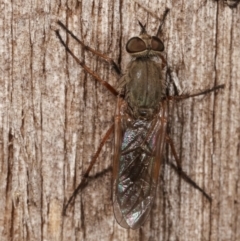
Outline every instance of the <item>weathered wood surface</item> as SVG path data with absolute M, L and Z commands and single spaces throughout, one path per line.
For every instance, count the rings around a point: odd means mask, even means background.
M 96 1 L 92 0 L 72 1 L 37 1 L 13 2 L 5 0 L 1 6 L 0 43 L 1 58 L 0 121 L 1 138 L 0 143 L 1 186 L 0 193 L 0 236 L 2 241 L 17 240 L 95 240 L 113 241 L 168 240 L 196 241 L 209 240 L 240 240 L 240 181 L 240 67 L 240 6 L 232 10 L 221 1 L 208 0 L 182 1 L 175 0 L 127 1 L 116 0 Z M 138 19 L 147 24 L 148 33 L 155 34 L 161 17 L 166 7 L 171 9 L 164 26 L 162 39 L 165 45 L 165 55 L 169 65 L 177 77 L 181 89 L 190 92 L 208 88 L 220 84 L 225 84 L 225 89 L 202 97 L 186 100 L 176 105 L 173 113 L 171 133 L 182 161 L 183 168 L 213 199 L 211 206 L 202 194 L 180 178 L 168 165 L 164 165 L 156 197 L 156 202 L 148 222 L 139 230 L 134 231 L 122 229 L 115 221 L 111 204 L 111 172 L 107 172 L 99 177 L 91 180 L 83 192 L 79 194 L 73 207 L 68 210 L 66 218 L 62 216 L 63 203 L 71 194 L 78 183 L 100 141 L 103 134 L 113 121 L 115 105 L 115 97 L 82 70 L 66 52 L 53 31 L 58 28 L 55 21 L 60 20 L 82 40 L 88 45 L 112 57 L 124 71 L 130 58 L 125 51 L 125 44 L 129 38 L 139 34 Z M 116 86 L 117 76 L 106 63 L 86 51 L 68 36 L 67 41 L 69 46 L 88 66 L 111 84 Z M 111 166 L 113 148 L 111 139 L 106 144 L 91 174 L 94 175 Z M 65 37 L 65 33 L 61 29 L 61 34 Z

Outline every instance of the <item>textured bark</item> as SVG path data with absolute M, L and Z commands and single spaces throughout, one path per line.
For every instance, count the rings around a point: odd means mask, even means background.
M 221 1 L 207 0 L 184 1 L 174 0 L 127 1 L 119 0 L 97 1 L 93 0 L 71 1 L 33 1 L 17 2 L 5 0 L 1 7 L 0 42 L 1 60 L 0 99 L 0 162 L 1 166 L 0 235 L 2 241 L 17 240 L 95 240 L 136 240 L 180 240 L 184 241 L 201 240 L 240 240 L 240 163 L 240 66 L 240 6 L 231 9 Z M 163 165 L 156 197 L 156 203 L 149 219 L 141 229 L 133 231 L 121 228 L 115 221 L 111 202 L 111 172 L 107 171 L 111 164 L 113 147 L 110 139 L 105 145 L 91 175 L 95 177 L 90 180 L 87 186 L 77 197 L 73 206 L 68 207 L 67 216 L 62 215 L 63 204 L 70 196 L 79 182 L 100 142 L 101 138 L 112 122 L 115 108 L 115 97 L 81 69 L 73 59 L 66 52 L 55 35 L 56 21 L 60 20 L 86 44 L 112 57 L 124 71 L 130 59 L 125 50 L 125 45 L 128 39 L 139 34 L 138 20 L 147 24 L 148 33 L 156 33 L 162 15 L 167 6 L 170 10 L 163 29 L 162 39 L 165 45 L 165 56 L 179 86 L 184 91 L 193 92 L 221 84 L 225 84 L 225 89 L 205 96 L 185 100 L 177 104 L 172 114 L 170 132 L 186 173 L 212 197 L 212 204 L 197 190 L 180 178 L 176 172 L 167 164 Z M 116 86 L 117 76 L 109 66 L 99 58 L 88 52 L 62 30 L 61 31 L 69 46 L 88 66 L 111 84 Z

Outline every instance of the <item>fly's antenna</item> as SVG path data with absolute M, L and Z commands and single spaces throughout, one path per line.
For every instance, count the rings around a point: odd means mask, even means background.
M 159 36 L 162 30 L 162 27 L 166 18 L 167 15 L 170 9 L 168 8 L 167 8 L 164 13 L 163 16 L 162 20 L 159 26 L 156 36 Z
M 139 20 L 138 22 L 141 28 L 141 30 L 140 34 L 146 33 L 146 23 L 144 26 Z

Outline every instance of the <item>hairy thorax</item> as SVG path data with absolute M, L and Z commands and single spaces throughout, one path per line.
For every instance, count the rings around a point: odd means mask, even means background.
M 128 104 L 128 111 L 131 116 L 135 118 L 146 119 L 152 119 L 153 115 L 157 112 L 159 108 L 159 104 L 163 96 L 163 83 L 160 66 L 154 61 L 149 58 L 137 58 L 129 64 L 128 69 L 126 75 L 122 78 L 124 78 L 124 86 L 125 98 Z

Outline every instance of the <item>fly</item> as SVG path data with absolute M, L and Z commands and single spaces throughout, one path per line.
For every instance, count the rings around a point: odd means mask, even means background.
M 178 171 L 181 177 L 198 189 L 209 201 L 211 199 L 206 192 L 202 189 L 183 172 L 172 141 L 167 134 L 166 130 L 168 119 L 168 107 L 169 101 L 177 101 L 205 94 L 223 88 L 225 85 L 219 85 L 207 90 L 195 94 L 191 94 L 168 96 L 166 89 L 166 82 L 163 77 L 162 72 L 162 66 L 155 60 L 161 58 L 164 65 L 167 62 L 161 54 L 164 49 L 164 45 L 158 36 L 161 31 L 162 25 L 169 10 L 166 10 L 156 36 L 149 35 L 146 30 L 146 26 L 139 22 L 141 29 L 140 35 L 129 39 L 126 45 L 126 51 L 133 57 L 124 75 L 120 78 L 120 82 L 117 90 L 101 78 L 74 55 L 62 39 L 57 29 L 56 34 L 67 51 L 77 62 L 87 72 L 91 75 L 117 97 L 117 104 L 114 122 L 104 136 L 84 175 L 82 180 L 64 207 L 64 212 L 80 190 L 82 190 L 87 183 L 90 172 L 104 144 L 114 131 L 114 149 L 113 172 L 113 207 L 116 220 L 122 227 L 134 229 L 140 228 L 144 223 L 148 217 L 154 201 L 158 179 L 162 163 L 163 152 L 165 143 L 169 144 L 177 164 L 170 163 L 171 166 Z M 120 76 L 121 72 L 117 65 L 112 59 L 97 51 L 85 45 L 74 35 L 58 20 L 58 24 L 77 41 L 88 50 L 99 56 L 104 60 L 111 64 Z

